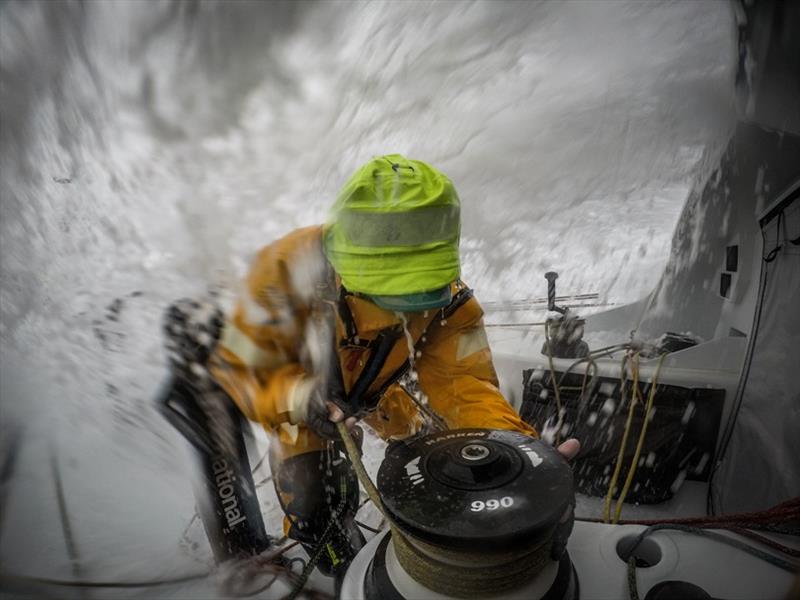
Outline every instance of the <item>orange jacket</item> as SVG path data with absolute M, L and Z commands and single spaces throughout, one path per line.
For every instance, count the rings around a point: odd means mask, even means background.
M 424 421 L 410 393 L 394 380 L 413 351 L 418 383 L 430 406 L 452 428 L 481 427 L 515 430 L 534 435 L 534 430 L 521 419 L 500 393 L 483 324 L 483 311 L 469 289 L 460 281 L 451 283 L 454 301 L 449 308 L 399 315 L 381 308 L 358 294 L 344 294 L 322 250 L 321 226 L 299 229 L 259 251 L 234 310 L 227 323 L 212 364 L 214 375 L 249 419 L 262 423 L 267 429 L 277 429 L 283 444 L 296 447 L 295 452 L 315 449 L 320 443 L 312 433 L 293 422 L 293 400 L 313 385 L 314 352 L 327 341 L 315 342 L 326 331 L 318 326 L 325 320 L 325 310 L 336 312 L 335 340 L 345 391 L 350 392 L 375 351 L 375 341 L 381 332 L 398 331 L 404 315 L 408 334 L 399 333 L 378 373 L 361 398 L 372 398 L 376 408 L 364 419 L 383 439 L 402 439 L 418 432 Z

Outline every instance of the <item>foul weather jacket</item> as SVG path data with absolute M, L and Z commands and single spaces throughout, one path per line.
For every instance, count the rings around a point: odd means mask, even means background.
M 442 309 L 400 314 L 380 308 L 365 297 L 344 290 L 322 251 L 322 227 L 299 229 L 259 251 L 245 282 L 236 306 L 225 327 L 212 366 L 216 378 L 246 416 L 278 434 L 284 457 L 320 449 L 324 444 L 317 435 L 304 426 L 294 412 L 300 398 L 308 395 L 315 384 L 314 369 L 320 362 L 319 349 L 335 343 L 334 360 L 338 360 L 345 391 L 370 410 L 364 419 L 385 440 L 400 440 L 420 432 L 424 420 L 412 396 L 418 389 L 449 428 L 481 427 L 514 430 L 533 435 L 535 431 L 522 420 L 500 393 L 483 322 L 483 311 L 467 286 L 460 281 L 452 282 L 453 303 Z M 335 334 L 323 325 L 335 320 Z M 399 380 L 407 374 L 403 386 Z

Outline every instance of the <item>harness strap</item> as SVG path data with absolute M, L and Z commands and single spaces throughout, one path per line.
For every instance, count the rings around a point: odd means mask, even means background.
M 377 391 L 372 394 L 365 400 L 365 404 L 372 407 L 377 406 L 380 399 L 389 387 L 397 382 L 408 370 L 410 366 L 410 362 L 408 358 L 402 365 L 385 381 Z M 464 287 L 454 296 L 450 304 L 442 310 L 441 314 L 443 319 L 449 318 L 452 315 L 469 300 L 473 297 L 473 290 L 469 288 Z M 364 390 L 370 389 L 368 385 Z
M 379 333 L 375 340 L 375 346 L 357 380 L 347 396 L 347 402 L 354 414 L 364 410 L 370 410 L 376 406 L 377 402 L 372 402 L 373 396 L 370 396 L 369 401 L 365 404 L 361 402 L 362 397 L 379 375 L 398 339 L 402 338 L 402 332 L 395 329 L 391 329 Z
M 357 330 L 353 316 L 349 306 L 346 301 L 346 297 L 349 293 L 343 285 L 340 288 L 337 306 L 338 314 L 344 325 L 346 339 L 344 340 L 345 345 L 350 344 L 357 334 Z

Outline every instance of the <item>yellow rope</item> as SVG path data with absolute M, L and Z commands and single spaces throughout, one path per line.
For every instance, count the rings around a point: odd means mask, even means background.
M 604 523 L 610 523 L 611 503 L 614 491 L 621 468 L 624 456 L 624 451 L 631 426 L 636 398 L 635 391 L 631 398 L 626 423 L 621 441 L 613 474 L 610 481 L 604 504 L 603 519 Z M 626 354 L 622 360 L 620 379 L 620 384 L 621 404 L 625 403 L 625 385 L 627 381 L 626 366 L 628 356 Z M 638 353 L 634 354 L 638 366 Z M 638 374 L 638 369 L 633 372 Z
M 604 504 L 603 519 L 605 523 L 617 523 L 621 515 L 624 502 L 635 474 L 643 445 L 656 392 L 659 373 L 666 354 L 661 355 L 654 374 L 644 412 L 644 419 L 633 457 L 626 476 L 625 483 L 615 504 L 613 521 L 611 517 L 611 504 L 621 469 L 628 437 L 631 428 L 633 415 L 636 404 L 642 401 L 639 385 L 639 353 L 633 355 L 631 371 L 633 380 L 631 399 L 625 426 L 618 453 L 613 475 L 610 481 Z M 621 395 L 623 404 L 625 399 L 625 384 L 627 380 L 625 369 L 627 356 L 622 361 L 621 380 Z
M 359 480 L 364 487 L 367 494 L 374 504 L 387 520 L 393 525 L 393 524 L 386 511 L 381 499 L 379 492 L 371 480 L 360 458 L 358 450 L 352 437 L 343 421 L 339 421 L 336 425 L 339 434 L 345 446 L 349 458 L 350 458 Z
M 638 467 L 638 463 L 647 429 L 656 391 L 658 378 L 663 361 L 667 353 L 660 356 L 655 372 L 653 376 L 644 415 L 644 420 L 635 451 L 623 489 L 617 501 L 613 523 L 618 523 L 623 508 L 623 504 L 633 479 L 635 471 Z
M 597 373 L 597 366 L 591 356 L 587 356 L 586 359 L 587 364 L 580 388 L 580 392 L 579 401 L 580 404 L 578 408 L 580 409 L 584 402 L 584 398 L 586 391 L 586 386 L 589 372 L 590 368 L 593 368 L 593 377 L 595 377 Z
M 641 391 L 639 387 L 639 364 L 640 356 L 638 352 L 633 355 L 631 362 L 632 389 L 627 418 L 620 445 L 615 466 L 604 502 L 603 519 L 606 524 L 611 522 L 611 505 L 615 489 L 621 472 L 627 440 L 631 429 L 636 404 L 642 402 Z M 624 502 L 636 471 L 647 428 L 656 390 L 658 377 L 665 354 L 661 354 L 653 379 L 645 411 L 645 418 L 641 429 L 632 463 L 629 467 L 625 482 L 615 506 L 613 523 L 617 523 L 621 515 Z M 558 418 L 556 426 L 555 445 L 559 444 L 563 417 L 560 393 L 560 387 L 556 379 L 551 347 L 550 328 L 549 320 L 545 325 L 545 333 L 547 354 L 558 414 Z M 624 355 L 622 361 L 620 379 L 620 385 L 621 405 L 625 403 L 627 377 L 626 370 L 628 356 Z M 582 400 L 585 393 L 589 369 L 593 362 L 590 357 L 582 381 L 580 399 Z

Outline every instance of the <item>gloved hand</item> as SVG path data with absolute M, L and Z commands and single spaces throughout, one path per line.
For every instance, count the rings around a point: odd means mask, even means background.
M 165 347 L 170 366 L 175 373 L 190 378 L 207 376 L 206 364 L 220 337 L 224 321 L 223 312 L 211 301 L 197 301 L 189 299 L 180 299 L 169 306 L 165 312 L 163 322 L 163 330 L 165 341 Z
M 323 438 L 331 440 L 339 440 L 339 436 L 336 423 L 343 420 L 350 430 L 357 420 L 355 416 L 347 416 L 342 407 L 346 404 L 342 401 L 336 402 L 340 397 L 341 390 L 337 385 L 331 386 L 329 380 L 317 377 L 308 377 L 299 381 L 292 390 L 288 403 L 289 407 L 289 421 L 294 424 L 305 424 Z
M 324 439 L 337 440 L 340 438 L 336 424 L 341 419 L 342 411 L 333 403 L 325 399 L 319 391 L 315 391 L 309 401 L 308 411 L 306 421 L 307 426 Z M 335 414 L 339 417 L 335 422 L 334 417 Z

